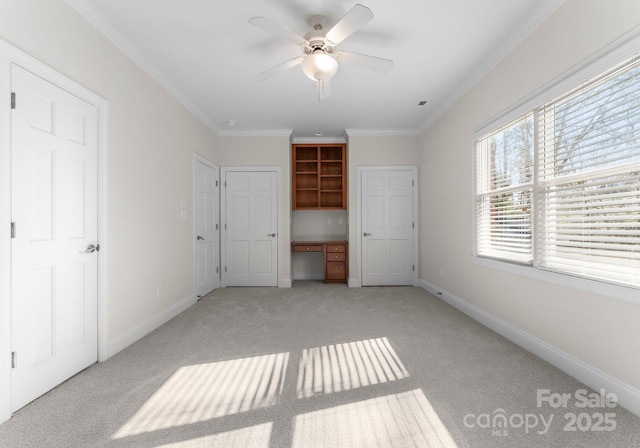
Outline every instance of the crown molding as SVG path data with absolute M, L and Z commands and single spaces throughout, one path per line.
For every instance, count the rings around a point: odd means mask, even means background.
M 344 129 L 348 137 L 375 136 L 418 136 L 423 132 L 419 129 Z
M 502 41 L 502 44 L 496 48 L 494 52 L 486 58 L 484 63 L 468 77 L 454 93 L 449 96 L 434 111 L 430 113 L 423 125 L 419 129 L 419 134 L 423 133 L 439 118 L 448 110 L 504 59 L 536 29 L 556 11 L 566 0 L 555 0 L 550 2 L 544 7 L 534 13 L 515 31 Z
M 223 137 L 290 137 L 294 131 L 291 129 L 256 129 L 254 130 L 218 130 L 217 132 L 218 136 Z
M 181 104 L 203 123 L 206 127 L 219 136 L 278 136 L 291 135 L 291 130 L 280 129 L 268 130 L 249 130 L 241 131 L 221 129 L 196 105 L 188 98 L 170 81 L 143 55 L 92 5 L 82 0 L 65 0 L 69 5 L 144 71 L 164 88 Z M 423 134 L 430 126 L 459 100 L 534 30 L 552 14 L 566 0 L 553 0 L 545 7 L 533 14 L 489 56 L 481 66 L 461 84 L 459 88 L 426 117 L 425 122 L 416 129 L 345 129 L 347 136 L 417 136 Z
M 76 12 L 92 25 L 117 48 L 127 56 L 147 74 L 159 84 L 182 105 L 205 125 L 209 129 L 219 136 L 220 131 L 216 125 L 211 121 L 203 111 L 190 100 L 170 81 L 141 53 L 107 20 L 103 16 L 97 8 L 82 0 L 65 0 Z

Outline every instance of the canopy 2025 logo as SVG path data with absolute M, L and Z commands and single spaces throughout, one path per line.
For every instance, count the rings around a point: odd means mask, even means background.
M 540 409 L 561 409 L 566 411 L 560 414 L 564 419 L 563 431 L 576 432 L 609 432 L 616 429 L 615 412 L 605 412 L 617 406 L 617 396 L 602 389 L 598 392 L 590 392 L 585 389 L 579 389 L 572 393 L 555 393 L 548 389 L 538 389 L 536 395 L 536 406 Z M 509 414 L 501 408 L 489 413 L 473 414 L 466 414 L 462 420 L 466 428 L 477 428 L 491 430 L 494 436 L 509 436 L 509 430 L 519 430 L 527 433 L 535 432 L 541 435 L 547 434 L 553 423 L 556 413 L 513 413 Z M 586 412 L 572 412 L 567 409 L 573 407 Z

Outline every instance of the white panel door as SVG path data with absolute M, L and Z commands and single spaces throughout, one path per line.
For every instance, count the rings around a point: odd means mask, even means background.
M 12 370 L 12 411 L 20 408 L 97 360 L 97 108 L 17 66 L 12 66 L 12 87 L 17 99 L 16 109 L 12 113 L 12 219 L 16 224 L 15 237 L 12 241 L 12 349 L 15 353 L 16 368 Z
M 196 159 L 194 165 L 195 197 L 194 201 L 195 257 L 196 293 L 199 298 L 204 296 L 219 286 L 218 239 L 218 170 L 212 166 Z
M 414 172 L 410 170 L 372 170 L 363 170 L 361 179 L 362 229 L 361 241 L 362 255 L 362 282 L 363 286 L 384 285 L 413 285 L 415 264 L 414 257 L 414 218 L 413 214 Z
M 227 171 L 225 178 L 225 239 L 226 245 L 224 278 L 227 286 L 277 286 L 277 275 L 278 221 L 277 217 L 278 179 L 276 172 L 266 171 L 247 172 L 241 171 Z

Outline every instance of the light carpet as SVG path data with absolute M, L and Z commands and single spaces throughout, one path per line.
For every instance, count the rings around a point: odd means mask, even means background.
M 14 447 L 329 448 L 583 447 L 640 447 L 640 418 L 603 400 L 587 387 L 496 334 L 421 289 L 412 287 L 356 288 L 312 282 L 296 282 L 291 289 L 261 288 L 228 288 L 215 291 L 187 311 L 106 362 L 92 366 L 17 412 L 11 420 L 0 426 L 0 447 Z

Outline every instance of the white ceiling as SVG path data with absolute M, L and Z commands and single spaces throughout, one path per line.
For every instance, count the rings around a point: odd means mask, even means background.
M 229 1 L 193 0 L 66 0 L 160 82 L 211 128 L 222 135 L 272 135 L 293 133 L 297 138 L 312 137 L 319 131 L 327 138 L 343 136 L 346 128 L 352 133 L 391 134 L 416 134 L 445 110 L 559 5 L 563 0 L 359 0 L 373 11 L 375 18 L 340 44 L 337 48 L 394 60 L 391 73 L 381 74 L 342 63 L 332 82 L 332 97 L 318 101 L 315 83 L 304 76 L 300 65 L 263 82 L 254 76 L 301 53 L 300 47 L 247 23 L 252 16 L 263 16 L 301 35 L 310 31 L 309 18 L 318 14 L 327 16 L 329 28 L 356 4 L 357 0 L 251 0 Z M 425 106 L 417 106 L 420 100 L 428 101 Z

